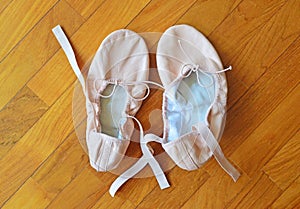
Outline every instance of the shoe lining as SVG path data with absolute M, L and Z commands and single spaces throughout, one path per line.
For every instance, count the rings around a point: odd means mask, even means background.
M 122 120 L 126 120 L 123 116 L 126 106 L 127 94 L 123 87 L 117 86 L 116 87 L 115 91 L 111 97 L 107 98 L 101 98 L 100 102 L 101 112 L 99 118 L 101 126 L 101 132 L 108 135 L 119 139 L 123 139 L 122 134 L 120 128 Z M 113 85 L 108 85 L 106 89 L 103 91 L 103 95 L 109 95 L 113 90 Z
M 178 84 L 171 87 L 168 91 L 166 95 L 167 99 L 166 118 L 168 121 L 168 127 L 167 127 L 169 131 L 166 139 L 168 143 L 169 142 L 179 138 L 183 135 L 192 132 L 192 126 L 200 122 L 207 122 L 207 115 L 212 103 L 215 96 L 215 87 L 214 83 L 208 87 L 202 87 L 198 84 L 197 79 L 196 73 L 191 73 L 190 77 L 183 78 Z M 209 85 L 211 81 L 210 75 L 208 76 L 199 75 L 199 81 L 205 85 Z

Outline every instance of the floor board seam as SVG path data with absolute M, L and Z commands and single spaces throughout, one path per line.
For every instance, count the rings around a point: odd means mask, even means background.
M 14 0 L 11 0 L 0 12 L 0 16 L 6 9 Z
M 145 9 L 152 1 L 153 0 L 149 0 L 147 4 L 132 18 L 129 22 L 130 23 L 126 24 L 124 28 L 126 28 L 140 15 Z
M 50 7 L 48 11 L 46 11 L 44 15 L 32 26 L 16 44 L 4 55 L 2 59 L 0 59 L 0 63 L 1 63 L 13 52 L 16 47 L 20 45 L 23 40 L 27 37 L 29 33 L 33 31 L 36 26 L 46 17 L 44 16 L 47 16 L 52 9 L 57 6 L 57 4 L 62 0 L 57 0 L 57 2 L 51 7 Z

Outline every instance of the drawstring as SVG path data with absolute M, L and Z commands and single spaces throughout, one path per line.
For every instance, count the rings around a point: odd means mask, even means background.
M 123 173 L 114 181 L 109 190 L 110 195 L 113 197 L 119 188 L 127 181 L 134 176 L 139 172 L 140 172 L 148 163 L 151 168 L 156 178 L 161 189 L 164 189 L 170 187 L 170 186 L 164 173 L 159 164 L 154 157 L 152 148 L 148 146 L 148 142 L 154 141 L 157 142 L 161 143 L 161 140 L 157 139 L 160 138 L 152 134 L 148 134 L 144 136 L 144 132 L 141 124 L 138 119 L 132 116 L 128 115 L 126 115 L 126 117 L 131 118 L 136 121 L 139 127 L 140 131 L 140 144 L 143 155 L 137 162 Z
M 224 72 L 230 70 L 232 70 L 232 68 L 230 65 L 229 67 L 219 71 L 213 72 L 205 71 L 201 69 L 199 65 L 193 64 L 185 64 L 181 69 L 181 76 L 185 78 L 190 76 L 192 72 L 196 73 L 197 79 L 198 84 L 202 87 L 206 88 L 211 87 L 214 83 L 214 81 L 210 74 L 216 74 Z M 210 83 L 207 85 L 201 83 L 200 78 L 200 73 L 201 73 L 206 76 L 210 79 Z
M 101 80 L 107 83 L 113 85 L 113 89 L 109 95 L 104 95 L 100 93 L 101 89 L 95 90 L 97 91 L 97 95 L 103 98 L 109 98 L 113 95 L 115 91 L 117 86 L 120 86 L 124 88 L 124 90 L 126 90 L 128 96 L 132 99 L 138 101 L 142 101 L 146 99 L 149 96 L 150 92 L 150 88 L 148 84 L 153 84 L 163 89 L 165 88 L 161 85 L 155 82 L 149 81 L 145 81 L 127 82 L 122 82 L 117 80 L 113 81 Z M 141 98 L 136 98 L 132 96 L 127 87 L 130 86 L 137 86 L 139 85 L 143 85 L 147 90 L 147 92 L 145 96 Z M 96 82 L 99 80 L 95 80 L 94 83 L 94 88 L 97 89 L 96 86 Z
M 103 98 L 109 98 L 114 94 L 117 84 L 117 80 L 113 82 L 111 81 L 106 81 L 107 84 L 111 84 L 113 85 L 113 89 L 109 95 L 104 95 L 100 93 L 100 89 L 97 90 L 97 95 Z M 94 88 L 97 89 L 96 86 L 97 79 L 96 81 L 95 79 L 94 84 Z
M 178 40 L 178 42 L 179 46 L 183 53 L 186 57 L 189 60 L 190 64 L 184 64 L 181 69 L 181 76 L 183 76 L 185 78 L 190 76 L 192 72 L 196 73 L 197 79 L 198 84 L 202 87 L 207 88 L 213 85 L 214 83 L 214 81 L 212 77 L 211 78 L 211 74 L 217 74 L 228 71 L 228 70 L 232 70 L 232 66 L 230 66 L 222 70 L 221 70 L 214 72 L 209 72 L 211 71 L 201 69 L 199 65 L 194 63 L 190 56 L 188 56 L 188 55 L 183 48 L 182 43 L 181 45 L 181 40 Z M 210 81 L 209 85 L 204 85 L 206 84 L 201 83 L 200 78 L 200 73 L 204 75 L 210 79 Z

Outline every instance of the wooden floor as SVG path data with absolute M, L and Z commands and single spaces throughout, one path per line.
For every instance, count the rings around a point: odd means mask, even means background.
M 299 135 L 300 109 L 300 0 L 186 0 L 182 1 L 168 0 L 46 0 L 0 0 L 0 164 L 0 207 L 9 208 L 188 208 L 300 208 L 300 139 Z M 115 29 L 126 28 L 139 32 L 162 32 L 173 24 L 190 24 L 206 35 L 218 51 L 225 66 L 232 65 L 234 70 L 227 73 L 229 89 L 227 125 L 221 143 L 224 153 L 229 159 L 243 174 L 236 184 L 224 172 L 212 158 L 202 169 L 191 172 L 184 171 L 176 167 L 166 174 L 172 186 L 166 190 L 160 191 L 155 178 L 133 179 L 124 185 L 113 199 L 108 193 L 109 186 L 117 176 L 110 173 L 97 173 L 89 165 L 87 156 L 79 143 L 73 127 L 72 110 L 72 101 L 75 78 L 64 54 L 51 32 L 52 28 L 58 24 L 62 26 L 72 42 L 81 67 L 94 54 L 102 40 Z M 158 102 L 144 102 L 143 110 L 160 107 L 161 94 L 152 94 L 151 99 Z M 149 127 L 147 114 L 138 114 L 138 118 Z

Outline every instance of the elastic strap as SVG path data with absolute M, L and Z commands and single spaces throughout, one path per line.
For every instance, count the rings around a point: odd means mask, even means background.
M 81 85 L 83 89 L 84 95 L 85 93 L 85 80 L 83 76 L 77 63 L 75 55 L 71 45 L 62 29 L 60 25 L 58 25 L 52 29 L 52 31 L 65 53 L 71 66 Z
M 154 163 L 156 162 L 155 159 L 150 159 L 145 156 L 142 156 L 135 164 L 123 173 L 114 181 L 109 190 L 110 195 L 113 197 L 119 188 L 127 181 L 138 173 L 149 163 L 158 182 L 161 189 L 164 189 L 170 187 L 170 186 L 163 172 L 159 166 L 160 165 L 153 165 L 153 161 Z
M 139 172 L 140 172 L 148 163 L 151 168 L 161 189 L 164 189 L 170 187 L 170 186 L 166 177 L 158 162 L 156 160 L 152 154 L 148 146 L 147 147 L 147 143 L 152 141 L 159 142 L 160 142 L 159 137 L 154 136 L 156 135 L 151 134 L 144 136 L 143 129 L 141 124 L 135 117 L 131 116 L 128 115 L 127 117 L 134 119 L 137 123 L 139 127 L 140 131 L 140 144 L 143 155 L 135 164 L 123 173 L 114 181 L 109 190 L 110 195 L 113 197 L 119 188 L 127 181 Z
M 232 165 L 226 158 L 223 153 L 219 144 L 215 138 L 213 134 L 207 126 L 203 123 L 199 123 L 195 126 L 193 126 L 194 131 L 196 131 L 200 134 L 207 144 L 210 150 L 212 151 L 215 158 L 219 164 L 232 178 L 235 182 L 236 182 L 240 175 L 240 174 L 237 169 L 235 169 Z

